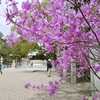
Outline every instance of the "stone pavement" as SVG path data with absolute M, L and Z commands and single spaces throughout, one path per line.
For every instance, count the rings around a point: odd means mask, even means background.
M 21 72 L 3 72 L 2 76 L 0 73 L 0 100 L 81 100 L 82 93 L 83 94 L 89 95 L 88 91 L 89 89 L 90 84 L 88 83 L 74 84 L 70 84 L 70 82 L 68 81 L 66 82 L 64 81 L 60 84 L 58 92 L 56 93 L 54 97 L 50 98 L 47 92 L 43 90 L 39 90 L 30 88 L 31 89 L 26 89 L 24 88 L 24 84 L 29 82 L 30 83 L 33 85 L 36 85 L 42 83 L 45 85 L 49 84 L 48 83 L 48 81 L 54 81 L 54 80 L 59 78 L 59 76 L 54 72 L 52 72 L 52 77 L 47 77 L 47 72 L 41 72 L 37 71 L 39 72 L 27 72 L 29 73 Z
M 37 66 L 32 67 L 28 66 L 25 64 L 23 64 L 23 66 L 19 68 L 7 68 L 3 69 L 3 74 L 1 75 L 0 73 L 0 100 L 81 100 L 81 96 L 84 94 L 85 95 L 90 96 L 90 91 L 89 93 L 90 87 L 90 83 L 84 83 L 72 84 L 70 83 L 70 79 L 67 79 L 63 81 L 62 82 L 59 86 L 59 90 L 58 91 L 53 97 L 49 97 L 48 93 L 46 91 L 42 90 L 32 89 L 33 88 L 26 89 L 24 88 L 24 84 L 27 83 L 31 83 L 33 85 L 37 85 L 43 83 L 45 85 L 49 84 L 48 83 L 48 81 L 53 81 L 59 78 L 59 76 L 54 70 L 52 73 L 52 77 L 47 77 L 46 66 L 41 67 L 41 66 L 36 67 Z M 40 69 L 42 69 L 43 69 L 42 72 Z M 39 69 L 39 67 L 41 68 Z

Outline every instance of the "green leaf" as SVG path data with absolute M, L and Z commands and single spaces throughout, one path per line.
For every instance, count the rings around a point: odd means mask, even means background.
M 11 26 L 11 31 L 14 32 L 15 30 L 15 25 Z
M 48 22 L 50 22 L 52 18 L 52 16 L 48 16 L 47 18 Z
M 96 14 L 98 11 L 96 7 L 92 7 L 90 11 L 91 13 L 92 14 Z
M 40 10 L 41 8 L 41 4 L 38 4 L 37 9 Z

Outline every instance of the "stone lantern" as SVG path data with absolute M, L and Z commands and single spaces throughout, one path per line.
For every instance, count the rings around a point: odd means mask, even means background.
M 3 66 L 3 57 L 0 58 L 0 62 Z

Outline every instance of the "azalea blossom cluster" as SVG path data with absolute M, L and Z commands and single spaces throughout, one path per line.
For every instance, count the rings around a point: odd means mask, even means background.
M 42 3 L 41 4 L 38 0 L 28 1 L 30 0 L 23 1 L 22 6 L 21 4 L 21 9 L 18 9 L 17 4 L 18 4 L 17 0 L 8 0 L 7 5 L 9 6 L 7 9 L 6 15 L 7 19 L 6 20 L 8 24 L 13 24 L 12 29 L 12 33 L 17 33 L 24 39 L 31 42 L 39 42 L 43 44 L 43 49 L 45 49 L 49 53 L 55 51 L 56 51 L 57 56 L 58 56 L 55 62 L 57 62 L 56 66 L 58 70 L 59 73 L 61 69 L 62 70 L 69 70 L 73 61 L 75 61 L 77 65 L 76 71 L 77 77 L 81 77 L 84 72 L 89 69 L 91 69 L 96 76 L 100 79 L 100 78 L 97 74 L 100 70 L 100 1 L 96 0 L 68 0 L 48 0 L 46 1 L 46 5 Z M 15 43 L 16 42 L 10 38 L 14 37 L 12 35 L 10 36 L 12 37 L 8 38 L 8 43 L 12 48 Z
M 13 48 L 14 44 L 18 42 L 19 41 L 17 36 L 15 36 L 17 35 L 12 33 L 11 32 L 10 37 L 9 36 L 7 41 L 6 41 L 8 45 L 12 48 Z
M 55 94 L 59 87 L 60 82 L 61 84 L 62 78 L 61 78 L 57 80 L 56 80 L 53 82 L 49 81 L 48 85 L 46 86 L 42 84 L 38 85 L 31 85 L 30 83 L 26 83 L 24 87 L 26 88 L 30 88 L 30 87 L 34 89 L 44 89 L 48 92 L 50 96 L 53 96 Z

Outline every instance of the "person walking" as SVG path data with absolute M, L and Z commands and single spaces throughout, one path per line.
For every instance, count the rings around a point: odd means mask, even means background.
M 0 70 L 1 74 L 3 74 L 2 71 L 2 65 L 0 61 Z
M 51 59 L 48 59 L 47 64 L 48 77 L 51 77 L 51 67 L 52 69 Z
M 31 67 L 33 67 L 33 62 L 31 62 Z

